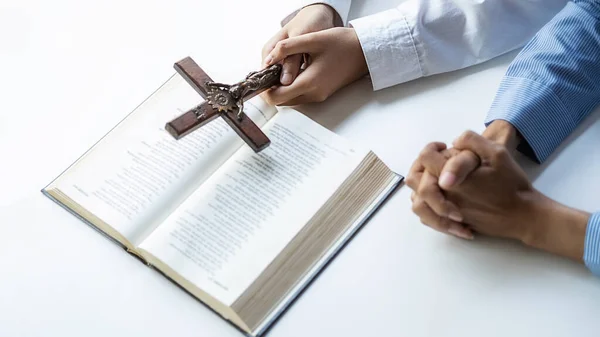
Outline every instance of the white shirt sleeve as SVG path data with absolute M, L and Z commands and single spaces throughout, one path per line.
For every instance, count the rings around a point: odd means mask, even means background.
M 373 85 L 373 90 L 378 90 L 421 77 L 456 70 L 480 63 L 522 46 L 546 23 L 566 5 L 567 0 L 408 0 L 395 8 L 351 21 L 349 23 L 356 31 L 366 59 Z
M 316 1 L 306 0 L 302 0 L 302 7 L 306 7 L 306 6 L 319 3 L 328 5 L 334 9 L 339 15 L 343 22 L 343 25 L 346 26 L 348 22 L 348 17 L 351 5 L 351 0 L 326 0 Z

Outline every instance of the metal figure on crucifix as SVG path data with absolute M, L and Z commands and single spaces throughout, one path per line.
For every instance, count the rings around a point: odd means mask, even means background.
M 244 80 L 232 85 L 213 82 L 210 77 L 190 58 L 188 57 L 174 64 L 177 71 L 206 101 L 171 121 L 166 124 L 165 128 L 174 138 L 179 139 L 216 118 L 220 115 L 227 123 L 255 152 L 259 152 L 270 145 L 270 140 L 250 118 L 243 113 L 243 102 L 272 87 L 280 84 L 279 80 L 281 71 L 281 65 L 276 64 L 262 70 L 248 74 Z

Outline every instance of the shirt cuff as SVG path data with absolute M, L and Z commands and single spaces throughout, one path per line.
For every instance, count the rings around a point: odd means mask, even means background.
M 415 79 L 424 76 L 415 44 L 407 18 L 399 9 L 391 9 L 376 14 L 353 20 L 349 23 L 355 30 L 361 45 L 366 61 L 374 90 L 378 90 Z
M 566 107 L 550 88 L 543 84 L 530 79 L 505 76 L 502 81 L 485 121 L 486 126 L 498 119 L 507 121 L 518 130 L 526 142 L 520 145 L 519 150 L 527 155 L 533 154 L 535 160 L 541 163 L 546 159 L 575 128 L 577 124 L 571 118 Z
M 597 276 L 600 276 L 600 212 L 591 215 L 588 221 L 585 240 L 584 253 L 584 260 L 585 264 L 590 271 Z

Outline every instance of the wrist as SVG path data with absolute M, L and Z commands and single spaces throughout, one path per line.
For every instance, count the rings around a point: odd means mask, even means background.
M 545 196 L 539 192 L 534 190 L 523 198 L 527 215 L 522 217 L 523 225 L 521 226 L 523 230 L 520 234 L 519 240 L 528 246 L 551 253 L 567 257 L 577 261 L 583 260 L 585 238 L 589 214 L 563 205 Z
M 486 128 L 482 134 L 483 137 L 503 146 L 510 150 L 515 150 L 520 142 L 520 137 L 517 129 L 513 125 L 506 121 L 502 120 L 495 120 Z
M 341 28 L 347 32 L 350 37 L 352 47 L 353 54 L 356 55 L 357 65 L 356 74 L 355 79 L 360 78 L 368 75 L 369 73 L 368 64 L 357 34 L 354 28 Z

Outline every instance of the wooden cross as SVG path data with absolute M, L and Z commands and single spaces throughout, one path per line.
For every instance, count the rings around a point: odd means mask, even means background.
M 224 119 L 227 123 L 255 152 L 259 152 L 270 145 L 270 140 L 248 116 L 240 112 L 243 102 L 255 96 L 261 92 L 275 85 L 279 85 L 279 75 L 282 67 L 272 67 L 263 71 L 272 70 L 269 76 L 263 76 L 261 81 L 248 81 L 253 79 L 252 75 L 260 73 L 256 72 L 249 74 L 246 80 L 231 86 L 216 83 L 189 57 L 187 57 L 173 65 L 176 70 L 201 97 L 207 100 L 215 87 L 230 87 L 231 97 L 239 100 L 237 105 L 231 106 L 229 110 L 223 110 L 216 107 L 208 101 L 202 103 L 166 124 L 165 128 L 175 139 L 179 139 L 199 128 L 220 116 Z

